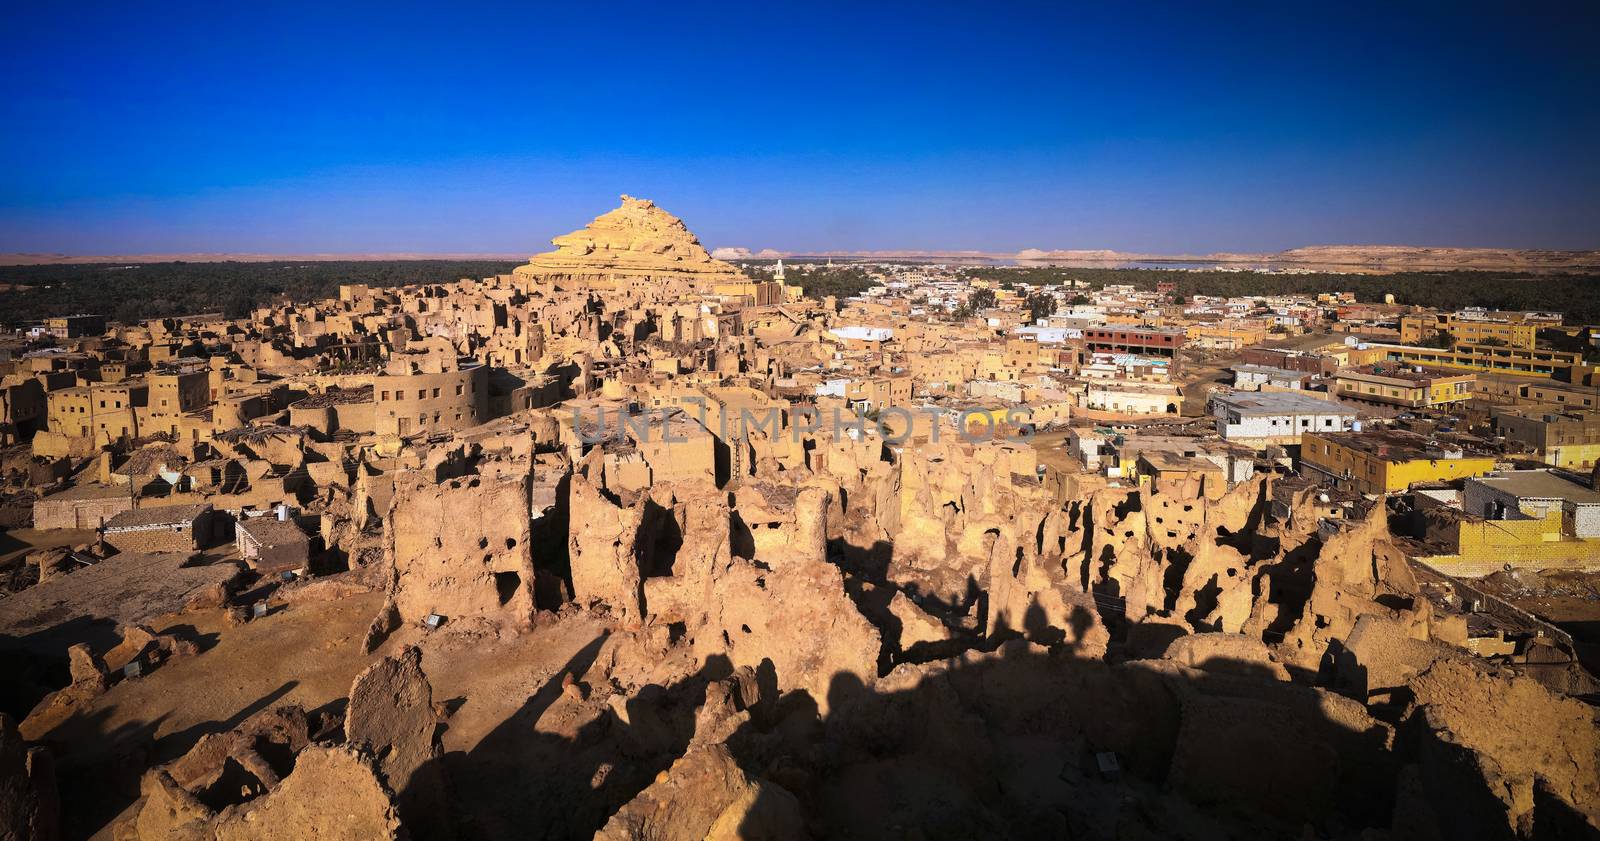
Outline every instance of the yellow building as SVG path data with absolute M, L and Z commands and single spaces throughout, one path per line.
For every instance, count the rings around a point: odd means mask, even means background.
M 1465 482 L 1458 507 L 1427 506 L 1426 537 L 1429 543 L 1446 547 L 1447 554 L 1424 559 L 1431 565 L 1451 574 L 1471 577 L 1488 574 L 1508 566 L 1538 569 L 1557 568 L 1594 570 L 1600 567 L 1600 492 L 1542 469 L 1499 473 Z
M 1368 350 L 1378 352 L 1383 360 L 1418 365 L 1505 373 L 1547 378 L 1566 373 L 1575 366 L 1582 366 L 1582 357 L 1579 353 L 1485 345 L 1459 344 L 1450 349 L 1441 349 L 1399 345 L 1374 344 L 1368 346 Z
M 1480 476 L 1494 469 L 1496 461 L 1492 455 L 1472 453 L 1411 432 L 1384 429 L 1361 432 L 1329 433 L 1303 433 L 1301 440 L 1301 467 L 1326 478 L 1338 487 L 1369 494 L 1386 494 L 1405 490 L 1415 483 L 1449 481 L 1471 476 Z
M 1435 408 L 1464 403 L 1473 396 L 1475 375 L 1427 369 L 1417 366 L 1376 363 L 1353 368 L 1341 368 L 1335 373 L 1333 391 L 1340 397 L 1367 402 L 1409 408 Z
M 1448 523 L 1439 541 L 1452 550 L 1449 554 L 1421 558 L 1429 565 L 1447 574 L 1465 577 L 1476 577 L 1500 571 L 1506 566 L 1540 569 L 1559 568 L 1593 570 L 1600 566 L 1600 539 L 1579 539 L 1563 532 L 1563 514 L 1557 509 L 1537 518 L 1505 521 L 1463 516 Z
M 1594 411 L 1556 409 L 1550 406 L 1513 407 L 1492 408 L 1491 416 L 1496 432 L 1510 441 L 1524 444 L 1532 448 L 1546 464 L 1564 468 L 1584 470 L 1592 469 L 1600 458 L 1600 412 Z
M 1507 318 L 1485 319 L 1464 319 L 1452 313 L 1403 314 L 1400 319 L 1400 340 L 1405 343 L 1417 343 L 1447 332 L 1456 344 L 1480 344 L 1487 340 L 1515 348 L 1532 349 L 1536 347 L 1537 324 L 1511 320 Z

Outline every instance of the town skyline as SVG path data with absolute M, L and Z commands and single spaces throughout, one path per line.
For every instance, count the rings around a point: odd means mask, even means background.
M 22 841 L 370 841 L 1303 838 L 1331 841 L 1600 838 L 1600 76 L 1600 5 L 966 2 L 309 4 L 85 3 L 10 8 L 0 40 L 0 492 L 0 839 Z

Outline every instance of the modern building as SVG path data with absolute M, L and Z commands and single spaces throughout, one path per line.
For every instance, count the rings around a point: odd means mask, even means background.
M 1216 419 L 1217 432 L 1227 441 L 1254 446 L 1281 445 L 1290 446 L 1300 444 L 1302 435 L 1311 432 L 1343 432 L 1352 428 L 1358 412 L 1334 402 L 1297 392 L 1270 392 L 1214 393 L 1209 402 L 1211 413 Z
M 1468 479 L 1463 485 L 1462 508 L 1466 513 L 1489 520 L 1541 519 L 1554 512 L 1561 515 L 1564 532 L 1578 538 L 1600 540 L 1600 492 L 1562 477 L 1549 470 L 1519 470 L 1492 473 L 1482 477 Z
M 1537 350 L 1491 345 L 1459 344 L 1449 349 L 1440 349 L 1402 345 L 1374 344 L 1369 348 L 1383 360 L 1408 364 L 1514 374 L 1533 377 L 1551 377 L 1569 372 L 1573 367 L 1582 365 L 1582 357 L 1579 353 L 1548 350 Z
M 1522 396 L 1528 403 L 1541 405 L 1556 406 L 1563 410 L 1570 409 L 1578 409 L 1593 410 L 1600 409 L 1600 386 L 1551 381 L 1530 383 L 1522 388 Z
M 1242 364 L 1263 366 L 1290 370 L 1325 377 L 1332 375 L 1338 366 L 1337 361 L 1330 356 L 1318 353 L 1270 348 L 1247 348 L 1240 354 Z
M 1516 407 L 1496 407 L 1491 412 L 1491 419 L 1497 433 L 1507 439 L 1533 448 L 1543 462 L 1552 466 L 1587 470 L 1593 468 L 1600 459 L 1600 411 L 1588 410 L 1553 411 L 1543 407 Z
M 1409 409 L 1443 408 L 1464 403 L 1472 397 L 1475 375 L 1388 363 L 1374 363 L 1358 367 L 1339 369 L 1334 376 L 1333 392 L 1342 398 Z
M 1232 367 L 1234 388 L 1243 391 L 1258 391 L 1264 386 L 1294 390 L 1301 390 L 1306 388 L 1311 375 L 1300 371 L 1261 365 L 1240 364 Z
M 1571 569 L 1592 571 L 1600 568 L 1600 492 L 1546 470 L 1499 472 L 1465 481 L 1458 506 L 1426 506 L 1424 525 L 1426 542 L 1441 547 L 1444 553 L 1422 559 L 1431 566 L 1449 574 L 1466 577 L 1482 576 L 1510 567 L 1537 569 Z
M 1523 320 L 1525 313 L 1475 313 L 1469 318 L 1456 313 L 1423 313 L 1401 315 L 1399 325 L 1400 338 L 1402 342 L 1410 344 L 1426 341 L 1443 333 L 1449 335 L 1456 344 L 1500 344 L 1511 347 L 1529 349 L 1535 348 L 1537 332 L 1542 323 Z
M 1208 350 L 1226 351 L 1249 350 L 1248 346 L 1265 341 L 1270 334 L 1265 326 L 1251 325 L 1231 326 L 1220 324 L 1201 324 L 1188 326 L 1185 331 L 1188 345 Z
M 1114 380 L 1089 382 L 1085 388 L 1083 407 L 1087 409 L 1122 414 L 1142 415 L 1155 414 L 1178 414 L 1182 401 L 1182 391 L 1173 384 L 1143 383 Z
M 256 571 L 266 574 L 271 574 L 301 569 L 309 563 L 311 545 L 309 536 L 288 516 L 262 516 L 239 519 L 235 524 L 235 542 L 241 557 Z
M 1093 352 L 1120 352 L 1166 356 L 1173 356 L 1185 344 L 1186 336 L 1184 330 L 1157 328 L 1123 327 L 1102 326 L 1083 330 L 1086 350 Z
M 1495 468 L 1495 457 L 1485 452 L 1476 452 L 1459 443 L 1441 440 L 1402 430 L 1383 429 L 1360 432 L 1326 433 L 1307 433 L 1302 436 L 1300 462 L 1302 470 L 1321 476 L 1333 486 L 1370 494 L 1387 494 L 1406 490 L 1413 484 L 1424 482 L 1445 482 L 1488 473 Z
M 120 551 L 155 552 L 189 552 L 202 548 L 209 543 L 212 520 L 212 506 L 208 503 L 137 508 L 120 513 L 105 522 L 100 531 L 105 542 Z

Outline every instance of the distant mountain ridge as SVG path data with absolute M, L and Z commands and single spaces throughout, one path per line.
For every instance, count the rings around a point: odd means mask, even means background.
M 1495 248 L 1428 247 L 1380 245 L 1321 245 L 1301 247 L 1273 253 L 1244 253 L 1220 252 L 1201 255 L 1159 255 L 1106 251 L 1025 249 L 1012 257 L 1017 260 L 1046 262 L 1059 260 L 1116 262 L 1137 261 L 1304 264 L 1321 266 L 1378 269 L 1600 269 L 1600 251 L 1571 251 Z
M 778 257 L 830 257 L 864 259 L 913 259 L 961 261 L 1015 260 L 1022 263 L 1080 262 L 1097 263 L 1153 262 L 1264 263 L 1370 271 L 1420 269 L 1545 270 L 1600 270 L 1600 250 L 1561 250 L 1437 247 L 1386 245 L 1316 245 L 1270 253 L 1216 252 L 1205 254 L 1162 254 L 1127 252 L 1104 249 L 1025 249 L 1016 253 L 961 250 L 784 251 L 723 246 L 710 252 L 717 259 L 770 259 Z M 421 253 L 417 252 L 324 253 L 265 254 L 216 252 L 212 253 L 161 253 L 106 255 L 72 255 L 56 253 L 0 253 L 0 265 L 35 265 L 91 263 L 224 262 L 452 260 L 526 260 L 526 253 L 482 252 Z

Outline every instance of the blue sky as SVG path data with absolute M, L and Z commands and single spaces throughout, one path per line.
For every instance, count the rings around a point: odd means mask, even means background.
M 1257 251 L 1331 242 L 1600 249 L 1600 4 L 1400 4 L 736 3 L 276 4 L 0 3 L 0 251 L 533 252 L 614 205 L 620 192 L 652 198 L 687 221 L 705 243 L 786 250 L 1100 248 L 1158 252 Z

